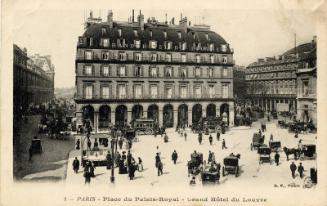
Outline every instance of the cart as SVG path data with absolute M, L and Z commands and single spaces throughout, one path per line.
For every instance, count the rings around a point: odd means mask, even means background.
M 270 141 L 269 144 L 269 148 L 270 148 L 272 152 L 274 152 L 278 151 L 281 147 L 281 142 L 279 141 Z
M 219 182 L 220 177 L 219 172 L 219 171 L 216 166 L 210 167 L 212 166 L 206 166 L 201 173 L 201 177 L 202 183 L 207 183 L 209 182 L 214 183 Z
M 300 157 L 301 160 L 310 159 L 310 160 L 315 159 L 316 159 L 316 145 L 312 144 L 306 144 L 302 146 Z
M 223 168 L 222 173 L 223 176 L 230 174 L 235 174 L 235 177 L 238 177 L 239 175 L 239 158 L 235 156 L 227 156 L 229 157 L 225 157 L 223 161 L 224 164 Z
M 251 150 L 256 149 L 254 148 L 259 148 L 264 142 L 264 137 L 259 133 L 254 133 L 253 135 L 252 142 L 250 146 Z
M 264 145 L 263 145 L 258 148 L 259 160 L 259 164 L 266 163 L 264 162 L 272 164 L 271 158 L 270 154 L 271 156 L 271 149 L 268 147 Z
M 203 154 L 201 153 L 192 153 L 191 155 L 191 159 L 192 160 L 188 161 L 188 167 L 189 173 L 194 174 L 192 175 L 196 175 L 199 174 L 202 169 L 203 159 Z

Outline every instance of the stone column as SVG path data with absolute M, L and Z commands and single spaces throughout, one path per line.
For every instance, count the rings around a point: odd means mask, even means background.
M 158 106 L 158 122 L 160 127 L 163 126 L 163 107 L 160 103 Z
M 173 127 L 176 128 L 178 121 L 178 109 L 176 105 L 174 105 L 173 112 Z
M 186 105 L 188 106 L 188 112 L 187 110 L 188 118 L 188 126 L 191 126 L 192 124 L 192 109 L 193 105 L 191 104 Z
M 94 112 L 94 128 L 93 126 L 94 130 L 94 133 L 97 134 L 98 132 L 98 121 L 99 113 L 98 112 Z
M 132 120 L 132 105 L 126 105 L 127 107 L 127 123 L 129 126 Z
M 234 125 L 234 102 L 230 102 L 229 105 L 229 126 L 233 127 Z

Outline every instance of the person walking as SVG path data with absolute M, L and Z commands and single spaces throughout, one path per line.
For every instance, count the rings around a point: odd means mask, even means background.
M 273 140 L 273 133 L 272 135 L 271 133 L 269 142 L 272 142 Z
M 33 160 L 32 159 L 33 153 L 33 149 L 32 145 L 30 146 L 28 152 L 29 150 L 29 161 Z
M 92 144 L 90 138 L 88 138 L 87 143 L 87 149 L 90 150 L 91 150 L 91 146 Z
M 159 161 L 158 164 L 158 176 L 162 175 L 163 173 L 163 165 L 161 161 Z
M 227 149 L 225 140 L 223 138 L 222 145 L 222 149 Z
M 91 174 L 90 167 L 90 163 L 91 162 L 87 161 L 85 166 L 84 169 L 84 175 L 83 175 L 85 179 L 85 184 L 90 184 L 91 180 Z
M 123 145 L 123 141 L 122 136 L 120 139 L 119 137 L 118 143 L 120 150 L 122 149 Z
M 172 159 L 174 163 L 175 165 L 178 158 L 178 155 L 175 149 L 174 152 L 172 154 Z
M 202 134 L 201 131 L 198 135 L 198 139 L 200 146 L 202 142 Z
M 295 172 L 297 168 L 297 167 L 294 163 L 293 161 L 290 166 L 290 168 L 293 179 L 295 178 Z
M 74 172 L 77 174 L 79 169 L 80 162 L 79 161 L 76 156 L 72 164 Z
M 298 167 L 298 171 L 301 179 L 303 178 L 304 166 L 303 168 L 301 161 Z
M 218 141 L 220 141 L 220 133 L 221 132 L 217 131 L 217 136 L 216 134 L 217 140 Z
M 97 139 L 96 137 L 93 145 L 93 151 L 99 151 L 99 144 Z
M 133 179 L 135 176 L 135 164 L 130 164 L 129 167 L 128 172 L 130 180 L 134 180 Z
M 106 156 L 107 164 L 107 169 L 110 169 L 112 166 L 112 157 L 109 151 L 108 152 Z
M 116 166 L 119 166 L 119 164 L 121 157 L 120 152 L 119 154 L 118 150 L 115 156 L 115 160 Z
M 208 164 L 212 162 L 212 153 L 209 149 L 208 162 Z
M 276 165 L 277 167 L 279 164 L 279 160 L 280 156 L 277 150 L 276 153 L 274 157 Z
M 213 151 L 212 154 L 211 163 L 215 164 L 215 155 Z
M 128 151 L 127 158 L 127 168 L 130 168 L 132 161 L 132 153 L 131 155 L 130 151 Z
M 212 144 L 213 138 L 211 134 L 209 136 L 209 142 L 211 146 Z
M 93 161 L 90 163 L 90 175 L 91 177 L 95 177 L 94 172 L 95 169 L 95 165 Z
M 139 172 L 143 171 L 143 162 L 141 158 L 139 156 L 138 159 L 138 170 Z
M 76 144 L 75 142 L 76 146 L 76 150 L 79 150 L 80 148 L 80 139 L 77 139 Z
M 185 142 L 187 139 L 187 133 L 185 131 L 184 134 Z
M 156 153 L 155 160 L 155 165 L 157 169 L 158 167 L 159 162 L 161 162 L 161 160 L 159 154 L 160 153 Z

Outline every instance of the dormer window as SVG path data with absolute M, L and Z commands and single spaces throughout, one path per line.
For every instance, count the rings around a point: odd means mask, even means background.
M 178 34 L 178 38 L 181 39 L 182 37 L 181 32 L 179 31 L 176 33 Z
M 150 29 L 150 36 L 152 39 L 152 31 Z
M 221 46 L 221 50 L 222 52 L 226 52 L 227 50 L 227 45 L 226 44 L 222 44 Z
M 167 32 L 165 31 L 162 33 L 164 34 L 164 38 L 167 38 Z
M 167 50 L 171 50 L 172 48 L 172 42 L 165 42 L 165 45 Z
M 149 47 L 152 49 L 156 49 L 157 47 L 157 41 L 155 41 L 151 40 L 149 43 Z
M 205 34 L 205 37 L 208 42 L 210 40 L 208 34 Z
M 106 34 L 106 30 L 107 29 L 103 28 L 102 28 L 101 32 L 102 30 L 102 35 L 105 35 Z
M 192 32 L 192 36 L 194 40 L 195 39 L 195 35 L 196 36 L 194 32 Z
M 135 61 L 141 61 L 142 59 L 142 54 L 140 53 L 135 53 Z
M 182 49 L 184 52 L 187 48 L 187 46 L 186 42 L 183 42 L 182 45 Z
M 214 51 L 214 44 L 212 43 L 210 44 L 209 45 L 209 51 L 212 52 Z
M 134 42 L 135 48 L 139 48 L 137 49 L 141 48 L 141 41 L 139 40 L 134 40 Z
M 118 29 L 118 36 L 121 37 L 122 35 L 122 30 L 120 29 Z
M 227 56 L 223 56 L 222 58 L 222 62 L 223 64 L 227 64 L 228 59 Z
M 102 59 L 105 60 L 109 60 L 109 51 L 106 51 L 102 53 Z
M 79 45 L 84 45 L 85 43 L 85 38 L 83 37 L 79 37 Z
M 102 38 L 102 46 L 105 47 L 109 47 L 109 39 L 108 38 L 104 38 L 103 40 Z
M 136 30 L 134 30 L 134 36 L 137 37 L 138 37 L 138 31 Z
M 201 56 L 200 55 L 196 55 L 196 63 L 200 63 L 201 61 Z

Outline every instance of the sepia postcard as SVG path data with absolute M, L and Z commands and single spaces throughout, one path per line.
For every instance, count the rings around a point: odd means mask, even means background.
M 8 206 L 39 205 L 202 205 L 243 205 L 260 206 L 283 205 L 327 205 L 326 154 L 326 102 L 325 89 L 327 46 L 327 3 L 323 0 L 229 0 L 132 1 L 40 0 L 2 0 L 1 5 L 1 126 L 0 205 Z

